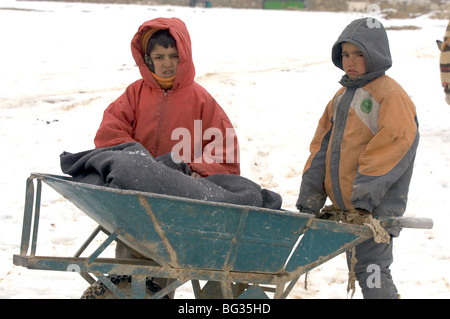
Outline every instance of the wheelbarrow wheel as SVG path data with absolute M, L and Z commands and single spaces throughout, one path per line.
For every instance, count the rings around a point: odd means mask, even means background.
M 80 299 L 117 299 L 117 296 L 112 292 L 99 280 L 98 280 L 86 289 L 82 295 Z M 131 296 L 131 276 L 123 275 L 113 275 L 107 277 L 126 295 Z M 150 278 L 146 278 L 146 294 L 145 298 L 148 298 L 161 290 L 161 287 Z M 162 298 L 168 298 L 166 295 Z

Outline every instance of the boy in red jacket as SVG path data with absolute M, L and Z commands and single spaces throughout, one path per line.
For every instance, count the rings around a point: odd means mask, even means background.
M 106 147 L 136 141 L 143 145 L 155 158 L 172 152 L 172 159 L 178 162 L 182 161 L 188 164 L 193 176 L 198 177 L 219 174 L 240 174 L 239 150 L 237 139 L 231 122 L 222 108 L 204 88 L 194 81 L 195 70 L 192 58 L 191 41 L 186 25 L 178 18 L 157 18 L 141 24 L 131 43 L 132 54 L 143 78 L 131 84 L 122 95 L 105 110 L 103 118 L 94 140 L 96 147 Z
M 239 149 L 233 126 L 222 108 L 204 88 L 194 81 L 195 71 L 192 56 L 190 36 L 184 23 L 176 18 L 156 18 L 141 25 L 132 40 L 131 45 L 132 54 L 143 78 L 128 86 L 125 92 L 104 111 L 103 119 L 94 140 L 96 148 L 107 147 L 135 141 L 140 143 L 155 157 L 170 153 L 175 162 L 183 161 L 188 164 L 193 177 L 204 177 L 217 174 L 229 174 L 240 175 Z M 139 258 L 142 256 L 120 243 L 116 243 L 116 258 Z M 173 280 L 155 278 L 156 282 L 163 288 Z

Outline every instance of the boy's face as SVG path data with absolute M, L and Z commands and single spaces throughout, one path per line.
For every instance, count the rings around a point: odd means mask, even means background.
M 343 68 L 348 77 L 352 79 L 356 79 L 362 75 L 366 73 L 366 62 L 365 58 L 363 54 L 358 47 L 350 43 L 342 43 L 342 62 Z
M 159 45 L 155 45 L 153 49 L 150 54 L 150 57 L 153 63 L 155 72 L 156 75 L 162 78 L 169 78 L 175 76 L 177 71 L 177 68 L 179 61 L 178 51 L 177 48 L 173 47 L 164 48 L 163 46 Z

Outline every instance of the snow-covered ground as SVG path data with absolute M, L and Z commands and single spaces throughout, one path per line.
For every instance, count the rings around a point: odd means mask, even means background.
M 12 265 L 12 256 L 19 252 L 25 194 L 25 181 L 31 172 L 62 174 L 59 165 L 59 156 L 63 151 L 76 152 L 94 148 L 93 139 L 105 108 L 122 93 L 126 86 L 140 77 L 130 52 L 130 40 L 141 23 L 160 16 L 182 18 L 191 34 L 198 81 L 212 94 L 226 111 L 236 128 L 240 140 L 242 175 L 283 195 L 285 209 L 294 210 L 303 168 L 308 155 L 309 143 L 325 106 L 339 87 L 338 81 L 343 73 L 331 63 L 331 46 L 345 26 L 352 20 L 364 16 L 359 13 L 340 13 L 213 8 L 209 9 L 184 7 L 36 2 L 2 0 L 0 7 L 0 138 L 2 150 L 2 176 L 0 183 L 0 298 L 79 298 L 88 283 L 75 273 L 33 270 Z M 415 19 L 382 21 L 385 26 L 418 26 L 416 30 L 388 31 L 394 64 L 388 74 L 402 84 L 417 106 L 421 136 L 406 216 L 431 218 L 435 221 L 433 230 L 405 229 L 395 241 L 395 261 L 392 267 L 394 279 L 403 298 L 450 298 L 450 210 L 450 106 L 445 103 L 439 76 L 439 54 L 434 40 L 442 38 L 448 21 L 421 16 Z M 42 255 L 72 256 L 97 224 L 49 188 L 44 187 L 37 254 Z M 304 290 L 304 275 L 299 280 L 289 298 L 347 298 L 347 269 L 345 258 L 341 255 L 311 271 L 308 276 L 308 289 Z M 178 289 L 177 298 L 193 298 L 190 285 Z M 358 289 L 354 298 L 362 298 Z M 106 254 L 114 254 L 111 248 Z

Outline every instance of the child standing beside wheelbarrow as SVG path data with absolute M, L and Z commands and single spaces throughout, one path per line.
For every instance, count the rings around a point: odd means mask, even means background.
M 413 169 L 414 160 L 419 140 L 418 123 L 415 107 L 408 95 L 397 82 L 385 74 L 392 64 L 388 39 L 385 29 L 380 22 L 372 18 L 364 18 L 353 21 L 346 27 L 332 48 L 332 62 L 345 73 L 340 82 L 343 86 L 328 104 L 320 120 L 310 147 L 311 153 L 304 168 L 299 196 L 296 206 L 302 212 L 319 214 L 327 199 L 331 199 L 333 210 L 352 213 L 370 214 L 374 217 L 387 216 L 402 216 L 406 208 L 408 191 Z M 389 244 L 377 243 L 373 238 L 355 247 L 357 262 L 354 271 L 365 298 L 398 298 L 399 296 L 389 268 L 393 260 L 392 252 L 393 248 L 392 238 L 399 235 L 399 229 L 388 229 L 391 239 Z M 374 275 L 378 276 L 377 280 L 371 281 Z M 348 252 L 349 268 L 351 256 Z

